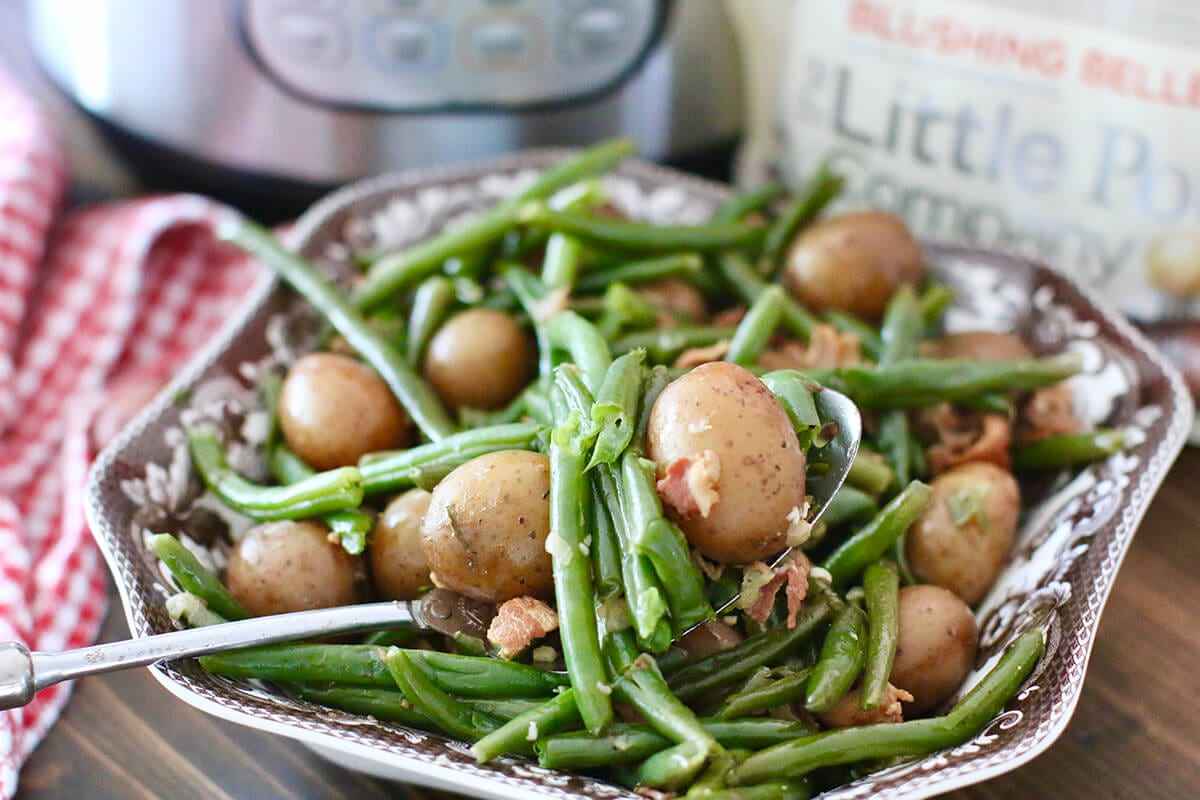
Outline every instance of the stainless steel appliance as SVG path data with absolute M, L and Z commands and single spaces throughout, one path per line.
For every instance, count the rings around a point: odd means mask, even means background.
M 581 144 L 616 135 L 633 137 L 645 157 L 676 163 L 700 156 L 731 154 L 741 127 L 741 80 L 736 37 L 720 0 L 90 0 L 26 0 L 31 36 L 40 61 L 58 85 L 125 145 L 158 184 L 200 179 L 227 191 L 244 187 L 279 198 L 383 171 L 476 158 L 530 146 Z

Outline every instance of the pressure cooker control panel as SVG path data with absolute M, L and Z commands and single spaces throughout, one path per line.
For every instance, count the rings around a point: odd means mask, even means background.
M 426 112 L 464 108 L 499 109 L 554 105 L 580 100 L 617 86 L 638 68 L 660 34 L 667 3 L 663 0 L 243 0 L 240 11 L 245 43 L 260 66 L 288 90 L 313 102 L 392 112 Z

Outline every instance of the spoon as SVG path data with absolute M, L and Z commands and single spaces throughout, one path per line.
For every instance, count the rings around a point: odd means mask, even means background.
M 28 705 L 39 691 L 62 681 L 177 659 L 194 657 L 243 648 L 409 625 L 450 635 L 465 633 L 483 639 L 496 608 L 443 589 L 434 589 L 415 601 L 372 603 L 274 615 L 102 644 L 55 653 L 32 652 L 21 642 L 0 643 L 0 710 Z M 843 395 L 825 388 L 814 396 L 821 419 L 836 424 L 831 440 L 823 447 L 809 449 L 809 466 L 822 465 L 807 478 L 806 486 L 816 512 L 809 523 L 815 523 L 845 480 L 862 439 L 861 418 L 855 405 Z M 736 602 L 736 596 L 719 608 L 718 613 Z M 784 559 L 790 547 L 774 563 Z

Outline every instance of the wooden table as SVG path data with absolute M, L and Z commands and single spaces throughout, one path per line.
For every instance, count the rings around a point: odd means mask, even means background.
M 1200 798 L 1200 695 L 1194 682 L 1200 667 L 1200 636 L 1195 627 L 1200 611 L 1200 451 L 1190 449 L 1182 456 L 1150 510 L 1117 581 L 1099 632 L 1088 679 L 1073 721 L 1061 740 L 1031 764 L 987 784 L 948 795 L 955 800 L 1049 797 L 1059 800 Z M 299 744 L 218 721 L 175 700 L 143 670 L 81 680 L 63 716 L 31 757 L 22 774 L 17 800 L 168 798 L 250 800 L 258 797 L 315 800 L 450 796 L 368 778 L 329 764 Z M 127 190 L 128 182 L 75 110 L 45 84 L 21 37 L 20 5 L 0 0 L 0 63 L 43 99 L 65 131 L 73 174 L 86 180 L 85 194 Z M 123 616 L 114 603 L 101 637 L 110 641 L 128 635 Z

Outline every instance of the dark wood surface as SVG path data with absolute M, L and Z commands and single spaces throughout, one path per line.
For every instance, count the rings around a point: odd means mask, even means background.
M 1200 698 L 1196 677 L 1200 670 L 1200 534 L 1200 451 L 1189 450 L 1181 457 L 1150 510 L 1121 571 L 1102 622 L 1085 687 L 1073 721 L 1061 739 L 1044 754 L 1011 774 L 946 796 L 955 800 L 998 800 L 1002 798 L 1057 798 L 1061 800 L 1200 798 Z M 64 714 L 26 764 L 17 796 L 18 800 L 166 798 L 249 800 L 257 798 L 328 800 L 451 796 L 369 778 L 330 764 L 297 743 L 216 720 L 175 700 L 143 670 L 81 680 Z M 55 94 L 38 71 L 21 36 L 20 0 L 0 0 L 0 64 L 41 98 L 61 126 L 69 151 L 76 197 L 130 190 L 128 180 L 71 105 Z M 128 634 L 115 600 L 101 638 L 112 641 Z

